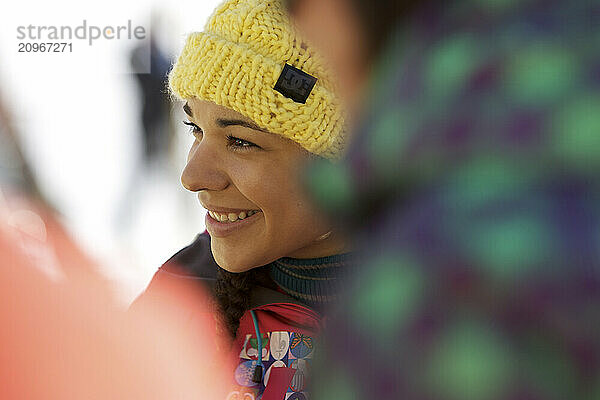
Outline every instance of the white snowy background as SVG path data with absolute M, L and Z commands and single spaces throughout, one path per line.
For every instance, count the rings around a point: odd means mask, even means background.
M 171 152 L 170 162 L 140 171 L 142 152 L 139 90 L 135 79 L 129 72 L 129 52 L 137 42 L 133 40 L 98 40 L 91 46 L 77 44 L 79 50 L 72 53 L 17 53 L 17 26 L 40 25 L 81 25 L 83 19 L 93 25 L 125 25 L 128 20 L 153 32 L 160 46 L 172 60 L 180 51 L 187 33 L 200 30 L 220 0 L 203 0 L 174 2 L 143 0 L 130 1 L 104 0 L 100 2 L 70 1 L 65 0 L 41 1 L 22 0 L 5 2 L 0 13 L 0 91 L 5 104 L 9 108 L 28 160 L 44 194 L 63 216 L 64 223 L 85 251 L 102 265 L 102 272 L 114 281 L 117 291 L 125 302 L 131 301 L 146 285 L 157 268 L 176 251 L 190 242 L 196 234 L 204 230 L 204 210 L 199 206 L 195 194 L 186 191 L 180 184 L 180 176 L 191 140 L 182 124 L 178 124 L 175 145 Z M 128 204 L 130 224 L 118 220 L 124 203 Z M 179 105 L 174 105 L 175 123 L 184 118 Z

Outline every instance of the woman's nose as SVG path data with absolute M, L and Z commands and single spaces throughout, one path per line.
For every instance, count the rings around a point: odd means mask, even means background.
M 193 145 L 188 156 L 187 163 L 181 175 L 181 184 L 188 190 L 195 192 L 203 190 L 212 190 L 216 191 L 225 189 L 229 183 L 226 173 L 219 168 L 222 164 L 215 153 L 209 147 L 203 143 Z

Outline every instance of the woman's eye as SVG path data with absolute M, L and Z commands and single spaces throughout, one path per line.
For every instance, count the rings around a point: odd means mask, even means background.
M 185 121 L 182 122 L 186 125 L 190 127 L 189 130 L 190 133 L 196 137 L 201 136 L 203 132 L 202 131 L 197 125 L 192 122 L 183 120 Z
M 227 137 L 228 142 L 228 146 L 233 148 L 237 150 L 242 150 L 249 149 L 254 147 L 258 148 L 260 147 L 251 142 L 229 135 Z

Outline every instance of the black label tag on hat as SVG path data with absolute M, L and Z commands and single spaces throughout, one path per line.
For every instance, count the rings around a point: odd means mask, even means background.
M 274 89 L 286 97 L 291 99 L 296 102 L 304 104 L 318 79 L 286 63 L 279 77 Z

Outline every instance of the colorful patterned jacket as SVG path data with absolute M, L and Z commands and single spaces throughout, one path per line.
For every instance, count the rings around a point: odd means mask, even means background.
M 303 399 L 307 398 L 306 389 L 308 374 L 314 351 L 313 339 L 321 330 L 321 316 L 311 308 L 279 291 L 263 287 L 256 287 L 251 296 L 251 310 L 255 314 L 261 338 L 261 349 L 262 374 L 259 384 L 253 381 L 256 367 L 258 363 L 258 341 L 251 311 L 247 311 L 241 318 L 237 334 L 232 346 L 233 357 L 238 359 L 237 366 L 232 373 L 232 388 L 227 400 L 270 400 Z M 130 308 L 131 313 L 143 303 L 160 301 L 157 288 L 171 281 L 185 281 L 201 290 L 212 289 L 216 280 L 218 266 L 215 262 L 210 251 L 210 237 L 206 232 L 197 236 L 193 243 L 178 252 L 160 267 L 143 293 L 135 299 Z M 178 310 L 186 314 L 182 317 L 193 321 L 197 309 Z

